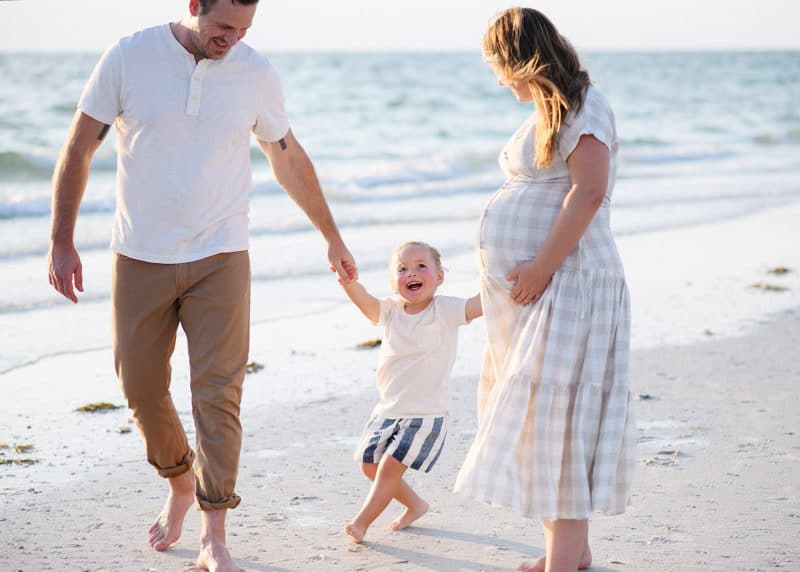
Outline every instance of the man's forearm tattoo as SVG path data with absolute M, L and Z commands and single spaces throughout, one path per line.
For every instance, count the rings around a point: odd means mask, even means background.
M 284 138 L 280 138 L 279 142 L 281 149 L 285 151 L 287 148 L 287 146 Z
M 98 140 L 102 141 L 106 136 L 110 128 L 110 125 L 104 124 L 98 136 Z

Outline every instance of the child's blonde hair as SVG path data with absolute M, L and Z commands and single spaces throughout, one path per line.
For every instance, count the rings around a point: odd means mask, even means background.
M 415 247 L 426 248 L 430 253 L 436 265 L 438 270 L 444 270 L 441 261 L 441 255 L 438 250 L 427 243 L 419 241 L 409 241 L 401 244 L 396 247 L 393 252 L 389 263 L 390 269 L 393 269 L 399 254 L 404 248 Z

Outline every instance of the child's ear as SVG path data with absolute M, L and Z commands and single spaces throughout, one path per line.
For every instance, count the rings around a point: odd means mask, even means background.
M 437 274 L 437 283 L 436 281 L 437 286 L 439 286 L 443 283 L 444 277 L 444 270 L 441 268 L 439 268 Z

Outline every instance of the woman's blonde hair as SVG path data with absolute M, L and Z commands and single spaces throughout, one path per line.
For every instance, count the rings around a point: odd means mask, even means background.
M 590 80 L 588 73 L 581 68 L 578 54 L 566 38 L 561 35 L 545 15 L 532 8 L 513 7 L 499 14 L 491 23 L 483 39 L 482 48 L 484 61 L 497 67 L 507 80 L 525 82 L 529 87 L 538 115 L 535 131 L 534 163 L 540 167 L 550 166 L 556 145 L 559 129 L 567 114 L 571 112 L 576 113 L 581 109 Z

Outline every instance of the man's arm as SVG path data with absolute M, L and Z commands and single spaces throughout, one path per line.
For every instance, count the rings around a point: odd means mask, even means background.
M 380 313 L 380 301 L 369 293 L 363 285 L 356 280 L 352 280 L 348 282 L 341 282 L 343 288 L 351 300 L 371 322 L 376 323 L 379 321 Z
M 312 223 L 321 233 L 328 244 L 328 256 L 332 271 L 336 271 L 344 284 L 358 278 L 357 268 L 353 257 L 343 242 L 323 194 L 313 166 L 308 156 L 289 129 L 285 137 L 275 142 L 257 141 L 269 160 L 277 181 L 304 212 Z
M 108 132 L 109 127 L 78 110 L 74 117 L 67 139 L 57 162 L 53 178 L 52 217 L 48 263 L 49 283 L 60 293 L 76 304 L 78 300 L 73 288 L 83 292 L 81 260 L 74 245 L 74 231 L 80 204 L 88 179 L 92 158 Z

